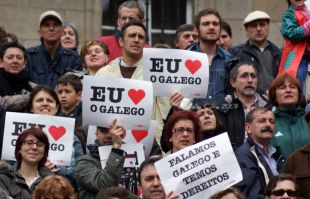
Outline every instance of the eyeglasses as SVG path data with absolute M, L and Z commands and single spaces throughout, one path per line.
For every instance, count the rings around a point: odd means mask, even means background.
M 35 143 L 37 147 L 44 147 L 45 145 L 43 142 L 39 141 L 36 142 L 32 140 L 26 140 L 24 141 L 24 145 L 26 145 L 28 147 L 33 147 L 33 146 Z
M 271 192 L 271 195 L 278 196 L 283 196 L 286 192 L 287 194 L 287 195 L 291 197 L 295 197 L 297 194 L 295 190 L 287 189 L 288 190 L 282 189 L 278 189 L 280 190 L 275 190 Z
M 183 134 L 186 130 L 187 133 L 192 134 L 194 133 L 194 129 L 192 128 L 176 127 L 178 128 L 174 128 L 173 131 L 174 133 Z

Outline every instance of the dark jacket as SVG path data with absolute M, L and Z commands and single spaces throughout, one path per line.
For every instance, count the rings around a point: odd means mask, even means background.
M 64 74 L 69 71 L 76 70 L 81 70 L 80 57 L 77 52 L 69 49 L 64 48 L 60 45 L 56 51 L 55 59 L 52 59 L 50 53 L 45 48 L 42 44 L 40 45 L 29 48 L 26 50 L 27 54 L 27 65 L 26 69 L 30 75 L 31 81 L 41 85 L 47 85 L 51 87 L 51 88 L 55 88 L 58 78 Z
M 9 96 L 13 95 L 22 94 L 26 92 L 26 91 L 30 92 L 32 89 L 30 85 L 29 86 L 30 77 L 27 72 L 23 70 L 18 74 L 12 74 L 7 72 L 2 68 L 0 68 L 0 96 L 5 96 L 9 95 Z
M 244 61 L 249 61 L 253 63 L 256 68 L 258 72 L 258 74 L 261 74 L 262 68 L 264 67 L 257 56 L 253 46 L 251 46 L 249 40 L 247 42 L 238 46 L 234 47 L 231 51 L 232 55 L 239 58 Z M 268 41 L 268 47 L 267 47 L 270 51 L 272 56 L 273 62 L 273 70 L 272 72 L 274 77 L 276 77 L 278 73 L 279 66 L 281 58 L 281 52 L 279 48 L 275 45 L 272 42 Z M 264 92 L 269 88 L 264 88 L 260 86 L 259 87 L 259 92 Z M 263 78 L 259 76 L 259 79 Z
M 122 171 L 125 160 L 124 151 L 120 149 L 115 149 L 113 148 L 109 156 L 104 169 L 102 169 L 98 149 L 99 145 L 97 141 L 95 145 L 89 145 L 90 155 L 86 155 L 81 158 L 77 163 L 76 168 L 76 173 L 77 181 L 80 187 L 79 190 L 79 199 L 95 199 L 96 195 L 101 189 L 109 187 L 116 186 L 120 183 Z
M 258 150 L 258 145 L 256 144 L 249 138 L 245 143 L 236 150 L 235 154 L 242 171 L 243 177 L 243 181 L 239 182 L 236 186 L 244 193 L 247 198 L 252 199 L 264 199 L 264 193 L 267 183 L 270 178 L 274 176 L 270 168 L 265 160 L 263 156 Z M 285 161 L 281 153 L 277 151 L 272 157 L 277 161 L 278 171 L 281 171 L 283 165 Z
M 11 197 L 15 199 L 31 199 L 31 194 L 34 190 L 36 185 L 45 177 L 52 174 L 48 168 L 44 167 L 42 167 L 38 170 L 40 177 L 37 179 L 35 181 L 30 188 L 28 186 L 25 181 L 25 179 L 21 176 L 17 170 L 17 168 L 14 168 L 9 166 L 6 168 L 1 168 L 0 175 L 0 188 L 1 188 L 7 192 L 8 192 Z
M 310 188 L 309 190 L 310 184 L 310 143 L 298 149 L 288 157 L 287 162 L 286 160 L 284 171 L 293 175 L 296 177 L 300 195 L 301 196 L 306 199 L 306 198 L 310 198 Z
M 244 108 L 242 103 L 238 98 L 234 97 L 234 94 L 230 94 L 232 95 L 227 95 L 225 98 L 227 101 L 219 107 L 221 111 L 220 112 L 220 116 L 224 118 L 221 120 L 223 120 L 225 124 L 225 128 L 228 133 L 233 149 L 235 150 L 243 144 L 245 139 L 245 119 Z M 268 103 L 268 97 L 262 94 L 258 93 L 257 94 L 257 107 L 265 107 Z
M 227 63 L 231 56 L 227 51 L 222 48 L 218 46 L 217 45 L 216 54 L 211 63 L 209 63 L 210 67 L 209 68 L 209 82 L 208 87 L 207 98 L 205 99 L 194 99 L 193 104 L 200 104 L 204 103 L 209 104 L 218 105 L 224 102 L 224 98 L 228 91 L 228 84 L 229 86 L 228 79 L 229 79 L 228 68 Z M 199 46 L 199 43 L 194 43 L 187 48 L 187 50 L 198 52 L 202 52 Z

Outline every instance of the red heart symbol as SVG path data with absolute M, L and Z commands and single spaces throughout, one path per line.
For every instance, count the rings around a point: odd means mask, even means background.
M 62 127 L 50 126 L 48 129 L 49 132 L 54 139 L 56 141 L 60 139 L 66 132 L 66 129 L 65 128 L 61 126 Z
M 201 66 L 201 62 L 198 60 L 193 60 L 195 61 L 190 60 L 186 60 L 185 63 L 185 65 L 187 68 L 191 73 L 191 74 L 195 74 L 200 68 Z
M 133 130 L 131 131 L 133 136 L 137 142 L 139 142 L 148 135 L 148 131 L 144 130 Z
M 144 90 L 140 89 L 139 90 L 131 89 L 128 91 L 128 95 L 129 97 L 134 103 L 136 105 L 145 97 L 145 93 Z

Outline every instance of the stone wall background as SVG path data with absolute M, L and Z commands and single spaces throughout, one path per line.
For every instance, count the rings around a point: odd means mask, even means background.
M 101 34 L 101 0 L 0 0 L 0 26 L 4 26 L 7 31 L 10 32 L 15 33 L 25 46 L 29 47 L 39 43 L 39 37 L 37 33 L 39 15 L 44 11 L 52 9 L 60 13 L 65 21 L 71 21 L 75 23 L 79 29 L 81 44 L 86 40 L 98 38 Z M 268 13 L 271 17 L 270 30 L 269 39 L 281 48 L 283 44 L 283 40 L 280 33 L 281 17 L 283 13 L 287 8 L 287 2 L 284 0 L 192 0 L 194 5 L 194 14 L 207 7 L 213 8 L 218 10 L 223 18 L 231 24 L 233 30 L 234 44 L 244 42 L 247 38 L 242 24 L 243 20 L 248 13 L 255 10 L 262 10 Z M 156 3 L 156 0 L 155 0 L 151 3 Z
M 24 45 L 28 47 L 39 44 L 39 37 L 37 31 L 39 27 L 38 23 L 40 14 L 47 10 L 54 10 L 61 14 L 63 21 L 74 22 L 78 28 L 80 35 L 80 43 L 86 40 L 100 37 L 101 31 L 101 18 L 102 14 L 101 9 L 101 0 L 0 0 L 0 26 L 4 26 L 7 31 L 10 32 L 15 33 Z

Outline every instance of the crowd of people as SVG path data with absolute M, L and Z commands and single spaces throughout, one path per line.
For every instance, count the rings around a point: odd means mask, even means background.
M 154 96 L 153 101 L 152 119 L 157 121 L 157 134 L 153 141 L 151 153 L 141 165 L 134 179 L 139 185 L 136 191 L 128 190 L 120 186 L 124 173 L 125 151 L 121 148 L 126 134 L 124 126 L 113 117 L 109 126 L 96 126 L 95 143 L 87 144 L 89 124 L 84 123 L 82 116 L 83 76 L 91 76 L 110 77 L 143 80 L 143 48 L 151 48 L 155 46 L 163 48 L 173 48 L 168 45 L 153 45 L 146 43 L 147 30 L 144 24 L 144 7 L 137 1 L 129 0 L 119 6 L 115 34 L 88 41 L 81 45 L 78 28 L 73 22 L 64 22 L 61 14 L 51 10 L 43 12 L 39 17 L 38 30 L 41 44 L 26 49 L 20 42 L 15 34 L 6 32 L 4 28 L 0 29 L 0 150 L 6 146 L 3 140 L 5 118 L 6 112 L 18 112 L 75 118 L 71 165 L 61 166 L 49 160 L 50 141 L 43 130 L 35 127 L 24 130 L 16 139 L 15 154 L 16 161 L 0 160 L 0 198 L 29 199 L 121 199 L 142 197 L 146 199 L 176 199 L 182 197 L 171 190 L 164 190 L 161 180 L 154 164 L 166 156 L 205 140 L 227 132 L 232 147 L 242 172 L 243 180 L 232 186 L 209 197 L 213 199 L 241 199 L 310 198 L 310 158 L 310 69 L 309 65 L 310 49 L 310 11 L 305 7 L 304 0 L 288 0 L 288 9 L 283 15 L 281 31 L 285 44 L 282 50 L 268 39 L 271 19 L 267 12 L 261 11 L 254 11 L 245 16 L 243 24 L 248 40 L 241 44 L 234 45 L 230 24 L 222 20 L 218 11 L 207 8 L 200 11 L 196 16 L 193 24 L 182 24 L 176 30 L 174 42 L 175 48 L 203 53 L 208 57 L 209 67 L 207 97 L 203 99 L 186 99 L 181 92 L 177 91 L 166 97 Z M 106 166 L 102 169 L 98 147 L 112 144 L 112 149 L 107 160 Z

